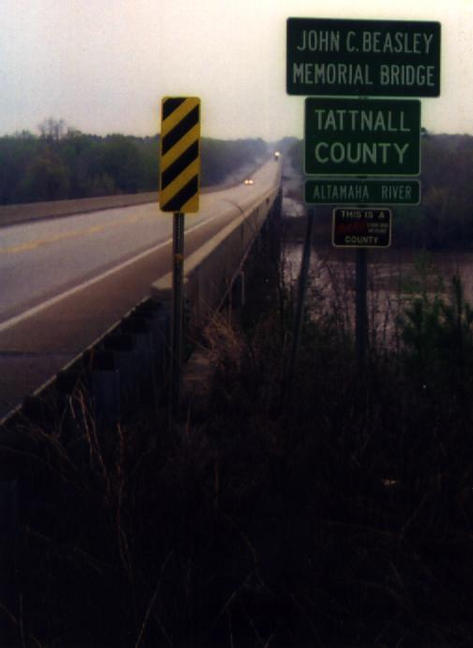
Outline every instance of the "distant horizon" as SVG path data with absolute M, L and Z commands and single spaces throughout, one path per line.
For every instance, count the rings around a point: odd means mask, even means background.
M 99 137 L 106 137 L 117 136 L 132 137 L 140 139 L 159 137 L 160 135 L 159 131 L 153 134 L 139 134 L 127 132 L 113 131 L 100 133 L 78 129 L 73 126 L 66 123 L 66 133 L 60 139 L 64 138 L 69 130 L 81 135 Z M 225 141 L 254 140 L 262 140 L 268 144 L 277 143 L 286 139 L 294 139 L 298 141 L 303 141 L 304 137 L 293 135 L 284 135 L 275 139 L 269 140 L 260 135 L 254 135 L 234 137 L 224 137 L 202 134 L 200 139 L 209 139 Z M 28 134 L 34 137 L 41 138 L 41 134 L 37 126 L 36 132 L 27 128 L 13 132 L 0 134 L 0 138 L 19 137 L 24 134 Z M 454 132 L 436 131 L 423 126 L 429 135 L 442 136 L 458 136 L 473 137 L 473 133 L 463 132 Z

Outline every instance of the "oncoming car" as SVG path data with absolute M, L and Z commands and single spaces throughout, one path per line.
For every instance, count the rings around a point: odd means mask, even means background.
M 246 178 L 243 182 L 243 184 L 248 185 L 252 185 L 254 184 L 254 180 L 250 178 Z

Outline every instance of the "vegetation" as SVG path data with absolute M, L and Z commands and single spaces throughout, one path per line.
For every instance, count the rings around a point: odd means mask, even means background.
M 11 621 L 21 630 L 23 645 L 53 648 L 79 646 L 271 647 L 328 646 L 472 646 L 473 628 L 470 605 L 473 582 L 473 473 L 471 469 L 473 381 L 473 311 L 465 301 L 459 279 L 453 278 L 450 293 L 432 292 L 433 278 L 425 257 L 405 284 L 406 304 L 397 323 L 397 344 L 372 345 L 365 371 L 361 375 L 356 364 L 350 323 L 339 311 L 341 300 L 313 302 L 305 324 L 297 369 L 288 385 L 286 368 L 291 339 L 293 291 L 280 281 L 280 268 L 266 263 L 260 253 L 254 264 L 250 300 L 238 326 L 216 318 L 203 341 L 216 372 L 206 404 L 186 412 L 178 429 L 169 429 L 164 419 L 138 420 L 111 430 L 97 430 L 80 390 L 69 403 L 67 435 L 41 428 L 31 430 L 48 470 L 34 463 L 25 491 L 35 495 L 24 517 L 18 555 L 22 609 Z M 345 302 L 350 299 L 352 278 L 347 277 Z
M 67 127 L 62 120 L 48 119 L 40 125 L 40 136 L 27 132 L 0 138 L 0 204 L 9 204 L 47 200 L 70 199 L 124 193 L 154 191 L 158 189 L 159 136 L 147 137 L 137 137 L 113 134 L 102 137 L 83 133 Z M 202 186 L 220 183 L 244 165 L 255 165 L 266 153 L 266 146 L 261 139 L 228 141 L 203 138 L 201 144 Z
M 255 139 L 221 140 L 208 138 L 203 138 L 201 144 L 202 170 L 202 181 L 203 185 L 213 185 L 220 184 L 230 176 L 240 169 L 245 167 L 253 169 L 267 154 L 267 146 L 261 138 Z

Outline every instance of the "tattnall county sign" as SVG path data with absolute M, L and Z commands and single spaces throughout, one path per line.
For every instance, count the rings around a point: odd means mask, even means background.
M 168 212 L 197 212 L 199 208 L 200 148 L 200 99 L 196 97 L 164 97 L 162 101 L 162 115 L 160 145 L 160 192 L 159 196 L 160 210 Z
M 405 96 L 418 97 L 437 97 L 440 93 L 440 22 L 320 19 L 316 18 L 288 18 L 287 23 L 287 90 L 288 94 L 309 95 Z
M 416 175 L 420 174 L 420 100 L 343 99 L 331 98 L 305 98 L 305 174 L 310 175 L 386 175 L 393 176 Z
M 391 210 L 383 208 L 378 209 L 337 208 L 333 210 L 332 229 L 332 244 L 336 247 L 379 248 L 385 248 L 390 246 L 391 242 L 391 224 L 392 214 Z
M 324 179 L 311 180 L 305 181 L 305 203 L 310 204 L 383 205 L 420 205 L 420 181 L 416 180 L 372 179 Z

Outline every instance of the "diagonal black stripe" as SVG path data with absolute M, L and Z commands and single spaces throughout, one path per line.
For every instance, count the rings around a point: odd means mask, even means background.
M 183 137 L 193 126 L 199 122 L 199 106 L 197 105 L 168 133 L 163 137 L 162 144 L 162 153 L 163 155 Z
M 163 211 L 172 211 L 176 212 L 180 210 L 187 202 L 190 199 L 196 194 L 198 193 L 198 176 L 196 175 L 176 194 L 165 204 L 160 206 Z
M 165 119 L 173 112 L 185 101 L 185 97 L 183 98 L 170 98 L 164 101 L 162 111 L 162 119 Z
M 196 159 L 198 158 L 199 152 L 199 143 L 197 139 L 166 169 L 162 172 L 161 181 L 161 190 L 166 187 Z

